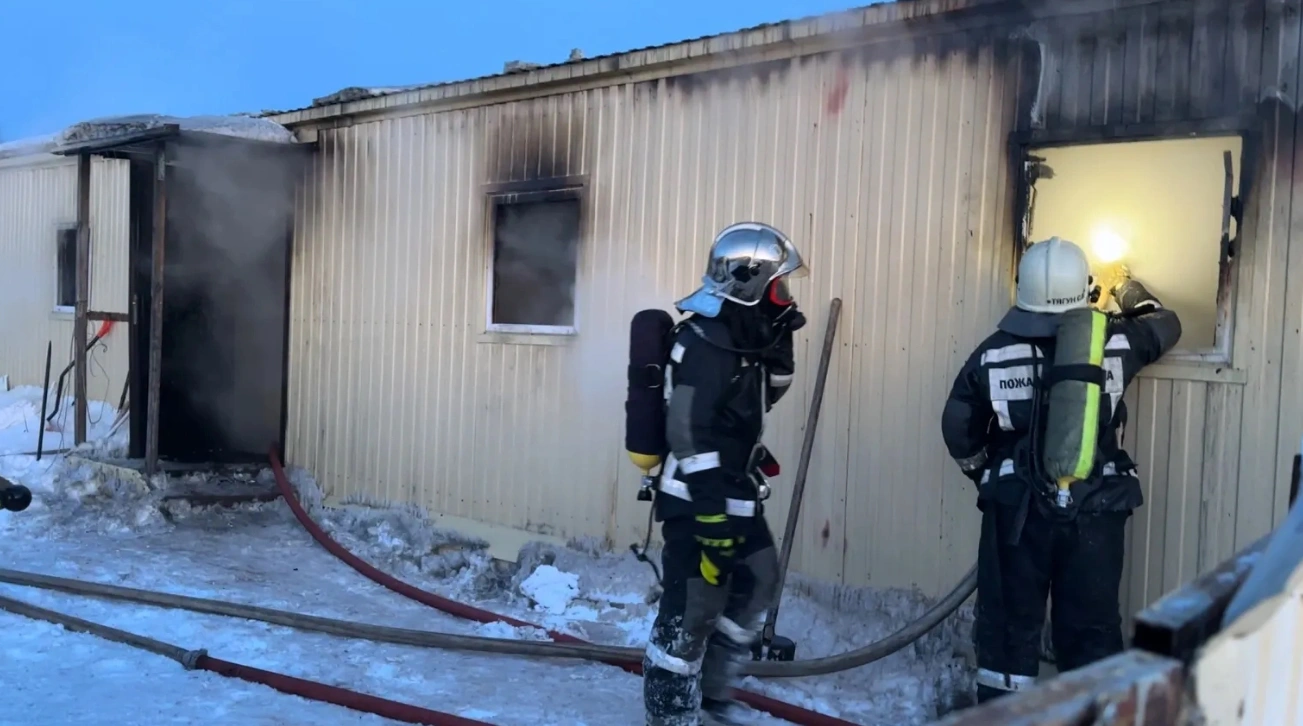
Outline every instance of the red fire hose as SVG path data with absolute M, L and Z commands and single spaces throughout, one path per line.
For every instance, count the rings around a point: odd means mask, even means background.
M 281 692 L 377 715 L 393 720 L 417 724 L 428 724 L 434 726 L 493 726 L 488 723 L 405 703 L 390 700 L 317 682 L 255 668 L 202 655 L 197 659 L 196 668 L 226 676 L 265 685 Z
M 500 615 L 419 589 L 381 571 L 350 552 L 327 534 L 308 514 L 302 506 L 285 473 L 278 454 L 274 448 L 269 453 L 270 464 L 282 496 L 300 523 L 319 544 L 365 577 L 401 595 L 454 616 L 482 623 L 501 622 L 517 627 L 539 627 L 520 620 Z M 851 722 L 823 714 L 753 692 L 738 690 L 735 695 L 741 701 L 752 707 L 800 726 L 857 726 Z M 642 662 L 616 661 L 603 661 L 637 675 L 642 675 Z M 548 634 L 557 642 L 587 643 L 574 636 L 549 630 Z
M 210 657 L 203 650 L 187 650 L 178 646 L 9 598 L 0 596 L 0 609 L 31 618 L 57 624 L 70 631 L 86 633 L 115 642 L 126 644 L 176 661 L 188 670 L 198 669 L 267 686 L 282 692 L 312 700 L 325 702 L 403 722 L 433 726 L 493 726 L 488 723 L 353 691 L 322 683 L 259 669 Z

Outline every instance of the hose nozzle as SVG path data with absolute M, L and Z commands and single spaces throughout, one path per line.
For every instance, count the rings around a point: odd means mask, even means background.
M 21 512 L 28 508 L 32 501 L 32 493 L 26 486 L 10 484 L 0 478 L 0 508 L 13 512 Z

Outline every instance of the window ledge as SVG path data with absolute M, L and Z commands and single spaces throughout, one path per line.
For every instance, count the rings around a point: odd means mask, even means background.
M 557 328 L 558 332 L 538 332 L 530 333 L 495 331 L 491 330 L 480 334 L 478 338 L 478 343 L 483 344 L 561 346 L 571 345 L 577 335 L 573 330 Z
M 50 313 L 52 319 L 61 320 L 73 320 L 75 317 L 75 307 L 69 307 L 55 306 Z
M 1226 363 L 1181 360 L 1164 360 L 1146 367 L 1139 372 L 1139 377 L 1153 379 L 1188 381 L 1242 385 L 1247 383 L 1247 370 L 1237 369 Z

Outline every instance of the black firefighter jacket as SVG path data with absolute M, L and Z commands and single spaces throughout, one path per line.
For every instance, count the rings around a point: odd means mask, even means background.
M 763 355 L 738 353 L 726 324 L 719 320 L 694 316 L 681 325 L 674 336 L 665 378 L 667 440 L 671 450 L 662 471 L 656 505 L 658 520 L 693 514 L 726 514 L 736 517 L 754 517 L 757 512 L 757 486 L 751 478 L 767 412 L 788 390 L 793 377 L 791 332 L 782 333 L 776 344 Z
M 979 484 L 979 503 L 992 500 L 1010 506 L 1018 506 L 1030 481 L 1027 467 L 1015 459 L 1017 454 L 1028 450 L 1024 445 L 1031 427 L 1033 394 L 1038 366 L 1041 373 L 1053 360 L 1058 316 L 1030 313 L 1014 308 L 1000 323 L 997 330 L 975 349 L 956 378 L 942 414 L 942 434 L 948 450 L 965 474 Z M 1143 497 L 1133 462 L 1121 447 L 1120 436 L 1126 417 L 1123 393 L 1138 373 L 1172 349 L 1180 338 L 1181 327 L 1177 314 L 1166 308 L 1138 282 L 1132 280 L 1121 285 L 1115 294 L 1121 313 L 1109 316 L 1104 356 L 1105 384 L 1101 402 L 1099 456 L 1091 478 L 1073 485 L 1073 498 L 1081 511 L 1127 511 L 1142 505 Z

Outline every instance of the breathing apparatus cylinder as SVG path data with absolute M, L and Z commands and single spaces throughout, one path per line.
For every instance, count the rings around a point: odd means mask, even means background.
M 1090 476 L 1097 458 L 1102 390 L 1105 382 L 1105 372 L 1102 366 L 1108 318 L 1100 311 L 1086 307 L 1062 312 L 1057 334 L 1053 366 L 1044 379 L 1048 388 L 1047 422 L 1041 455 L 1045 475 L 1056 484 L 1055 504 L 1064 509 L 1071 503 L 1071 485 Z
M 634 314 L 630 324 L 630 331 L 627 397 L 625 404 L 625 447 L 630 460 L 643 472 L 638 498 L 644 501 L 651 500 L 656 481 L 651 471 L 662 463 L 668 451 L 666 432 L 665 368 L 669 357 L 669 349 L 674 322 L 669 313 L 661 309 L 647 309 Z

